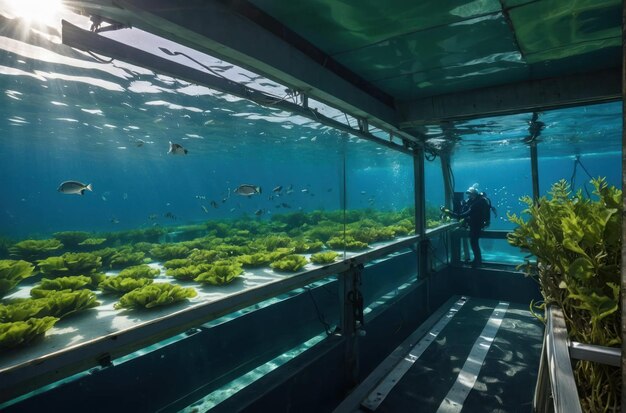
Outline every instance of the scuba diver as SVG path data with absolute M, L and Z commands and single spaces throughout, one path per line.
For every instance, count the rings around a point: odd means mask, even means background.
M 485 193 L 477 191 L 477 184 L 475 184 L 467 189 L 468 200 L 462 204 L 460 213 L 456 213 L 449 210 L 442 206 L 441 211 L 445 214 L 456 219 L 463 219 L 465 224 L 469 227 L 469 232 L 470 244 L 474 257 L 474 259 L 471 264 L 474 268 L 482 265 L 482 256 L 479 243 L 481 231 L 490 224 L 490 214 L 492 210 L 496 214 L 495 208 L 491 205 L 491 201 L 487 197 Z

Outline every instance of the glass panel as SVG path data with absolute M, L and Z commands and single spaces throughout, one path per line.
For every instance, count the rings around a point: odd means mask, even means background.
M 364 307 L 364 314 L 366 318 L 380 306 L 393 299 L 411 284 L 417 281 L 417 256 L 414 249 L 405 249 L 386 256 L 371 262 L 366 265 L 361 278 L 362 283 L 361 290 L 363 295 Z
M 9 368 L 59 349 L 84 344 L 105 334 L 135 330 L 177 312 L 191 309 L 282 280 L 302 271 L 315 269 L 338 258 L 325 256 L 311 263 L 311 255 L 323 250 L 344 253 L 344 149 L 360 152 L 363 142 L 302 117 L 118 61 L 103 63 L 90 55 L 59 44 L 59 19 L 51 26 L 39 26 L 24 19 L 15 18 L 0 4 L 3 32 L 0 42 L 0 97 L 4 115 L 0 118 L 3 195 L 0 217 L 0 259 L 3 265 L 20 265 L 20 275 L 42 274 L 0 291 L 5 299 L 45 300 L 50 289 L 76 289 L 64 302 L 85 302 L 82 315 L 61 319 L 43 338 L 8 354 L 0 354 L 0 368 Z M 400 196 L 387 196 L 374 185 L 356 190 L 370 192 L 360 210 L 370 207 L 368 199 L 375 193 L 384 210 L 395 214 L 384 225 L 398 224 L 404 216 L 399 212 L 412 205 Z M 63 17 L 88 29 L 89 19 L 65 11 Z M 280 87 L 257 78 L 251 82 L 269 93 Z M 402 166 L 379 184 L 404 176 Z M 49 315 L 59 317 L 78 308 L 69 307 Z M 241 81 L 231 67 L 220 72 Z M 165 41 L 151 47 L 166 45 L 170 51 L 177 46 Z M 196 68 L 196 62 L 181 58 L 180 62 Z M 216 70 L 219 61 L 208 59 L 206 63 Z M 172 303 L 171 296 L 182 301 L 170 307 L 159 306 Z M 194 59 L 204 62 L 205 55 L 194 54 Z M 6 316 L 2 321 L 19 322 Z M 18 308 L 9 313 L 22 314 Z
M 538 145 L 540 194 L 546 195 L 554 183 L 561 179 L 567 180 L 574 189 L 583 189 L 584 193 L 590 194 L 594 189 L 589 183 L 592 178 L 605 177 L 610 185 L 620 187 L 622 179 L 621 168 L 622 117 L 621 104 L 610 103 L 589 106 L 582 108 L 563 109 L 542 114 L 540 120 L 548 125 L 542 133 Z M 550 127 L 564 122 L 569 123 L 568 128 Z
M 427 154 L 424 171 L 425 177 L 426 219 L 427 229 L 438 227 L 442 223 L 440 207 L 445 204 L 444 186 L 441 159 L 437 156 L 433 158 L 429 158 Z
M 351 139 L 346 146 L 346 249 L 354 251 L 366 251 L 368 246 L 375 248 L 414 234 L 414 201 L 413 160 L 411 156 L 378 146 L 368 141 Z
M 338 285 L 337 278 L 333 276 L 220 318 L 118 359 L 114 359 L 106 368 L 96 368 L 73 376 L 6 404 L 0 406 L 5 411 L 36 411 L 44 404 L 52 411 L 63 411 L 69 398 L 74 405 L 89 405 L 96 397 L 99 401 L 98 411 L 118 411 L 120 400 L 125 400 L 125 409 L 148 411 L 180 411 L 188 407 L 194 411 L 206 411 L 323 340 L 334 331 L 339 319 Z M 115 393 L 116 397 L 99 398 L 104 388 Z M 167 371 L 167 381 L 162 375 Z

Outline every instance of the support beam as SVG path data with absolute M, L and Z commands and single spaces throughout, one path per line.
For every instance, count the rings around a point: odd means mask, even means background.
M 556 108 L 621 100 L 621 68 L 614 68 L 591 73 L 547 79 L 537 80 L 431 97 L 399 103 L 398 108 L 402 116 L 401 128 L 408 129 L 421 125 L 445 121 L 451 121 L 512 114 L 523 112 L 542 111 Z
M 358 118 L 367 119 L 371 125 L 390 131 L 407 140 L 418 142 L 417 138 L 398 128 L 398 114 L 392 104 L 392 99 L 381 100 L 364 91 L 346 79 L 347 75 L 339 76 L 298 49 L 221 2 L 216 0 L 191 0 L 184 2 L 172 0 L 116 0 L 110 3 L 94 0 L 66 1 L 67 5 L 84 13 L 99 15 L 146 31 L 246 68 L 295 90 L 301 91 L 313 98 Z
M 411 150 L 402 145 L 379 138 L 363 128 L 353 128 L 332 118 L 327 117 L 315 110 L 286 100 L 281 100 L 257 90 L 227 79 L 215 76 L 179 63 L 174 62 L 144 51 L 79 28 L 66 21 L 62 21 L 62 30 L 63 44 L 82 50 L 92 52 L 140 66 L 156 72 L 201 85 L 255 102 L 261 105 L 279 108 L 308 118 L 314 121 L 374 142 L 379 145 L 407 154 L 412 154 Z

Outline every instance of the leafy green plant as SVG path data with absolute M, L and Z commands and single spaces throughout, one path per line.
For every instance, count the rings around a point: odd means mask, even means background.
M 241 264 L 239 262 L 232 260 L 221 260 L 213 263 L 208 270 L 201 273 L 194 279 L 197 282 L 214 285 L 223 285 L 231 282 L 243 272 Z
M 83 241 L 77 244 L 80 246 L 84 246 L 89 247 L 98 246 L 103 243 L 106 242 L 106 238 L 88 238 Z
M 0 298 L 4 297 L 12 289 L 22 280 L 31 276 L 33 271 L 34 267 L 31 263 L 21 260 L 0 260 Z
M 10 247 L 9 249 L 11 256 L 23 259 L 29 261 L 33 261 L 48 256 L 55 251 L 61 249 L 64 245 L 56 239 L 48 239 L 46 240 L 25 240 L 17 243 Z
M 508 243 L 531 253 L 537 257 L 537 267 L 527 264 L 527 273 L 538 278 L 544 301 L 533 306 L 541 310 L 548 304 L 556 304 L 563 310 L 571 339 L 580 342 L 605 346 L 617 346 L 621 344 L 620 324 L 621 318 L 619 294 L 621 259 L 621 236 L 622 194 L 620 190 L 607 184 L 603 177 L 590 181 L 594 187 L 594 199 L 586 199 L 581 190 L 573 194 L 567 182 L 563 179 L 553 185 L 549 194 L 550 198 L 543 197 L 535 203 L 529 196 L 520 199 L 527 207 L 523 213 L 530 216 L 527 221 L 513 213 L 508 217 L 518 227 L 508 235 Z M 619 394 L 620 370 L 609 366 L 581 361 L 576 364 L 575 372 L 582 404 L 586 411 L 617 411 L 620 400 Z
M 39 318 L 47 316 L 62 318 L 80 311 L 100 305 L 92 291 L 86 290 L 68 291 L 70 290 L 56 291 L 51 290 L 45 297 L 39 298 L 15 300 L 7 305 L 0 305 L 0 322 L 24 321 L 30 318 Z
M 72 276 L 68 277 L 60 277 L 52 279 L 43 278 L 39 284 L 31 289 L 30 294 L 32 297 L 37 298 L 45 297 L 52 291 L 61 291 L 65 290 L 69 291 L 73 291 L 92 288 L 92 278 L 85 276 Z
M 145 264 L 133 266 L 124 269 L 119 273 L 118 277 L 139 279 L 140 278 L 147 278 L 152 279 L 160 274 L 160 269 L 151 267 Z
M 150 250 L 150 256 L 156 260 L 165 261 L 178 258 L 186 258 L 189 253 L 189 249 L 186 245 L 170 244 L 164 244 L 160 245 L 157 245 Z
M 108 267 L 112 269 L 122 268 L 130 266 L 137 265 L 144 263 L 145 259 L 145 253 L 140 251 L 133 252 L 131 248 L 126 247 L 119 250 L 112 254 L 112 255 L 108 261 Z
M 324 251 L 326 252 L 321 252 L 314 254 L 310 257 L 311 262 L 317 264 L 326 264 L 334 262 L 338 255 L 339 255 L 337 252 L 333 251 Z
M 188 281 L 192 280 L 202 273 L 207 271 L 211 268 L 211 264 L 203 263 L 196 265 L 191 265 L 183 267 L 172 269 L 167 269 L 166 275 L 173 277 L 179 280 L 183 280 Z
M 85 275 L 97 272 L 102 265 L 102 261 L 100 257 L 92 253 L 74 253 L 68 252 L 59 257 L 49 257 L 44 260 L 37 261 L 40 272 L 49 277 L 57 277 L 65 275 Z
M 333 237 L 327 241 L 327 245 L 331 248 L 335 249 L 356 250 L 360 250 L 365 249 L 369 246 L 367 243 L 354 239 L 354 237 L 346 235 L 346 237 L 340 236 Z
M 124 294 L 131 291 L 145 286 L 153 283 L 153 280 L 149 278 L 138 278 L 122 277 L 118 276 L 112 276 L 108 277 L 99 284 L 99 289 L 106 293 Z
M 288 255 L 278 260 L 273 262 L 270 266 L 275 270 L 291 272 L 295 272 L 299 270 L 304 267 L 307 263 L 306 257 L 295 254 L 291 254 L 293 255 Z
M 121 297 L 119 302 L 114 305 L 116 309 L 126 308 L 130 309 L 137 308 L 144 308 L 148 309 L 160 306 L 173 304 L 196 296 L 197 294 L 196 290 L 192 288 L 185 288 L 167 283 L 155 283 L 134 290 L 127 293 Z
M 80 231 L 64 231 L 62 232 L 57 232 L 53 234 L 54 238 L 58 240 L 68 249 L 73 249 L 77 247 L 82 242 L 89 238 L 90 234 L 86 232 Z
M 26 345 L 35 339 L 44 335 L 46 331 L 52 328 L 59 319 L 54 317 L 44 317 L 42 318 L 31 318 L 25 321 L 21 321 L 4 323 L 0 323 L 0 348 L 5 349 L 15 348 L 16 347 Z

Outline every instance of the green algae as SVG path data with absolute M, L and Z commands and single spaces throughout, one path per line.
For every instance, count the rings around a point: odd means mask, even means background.
M 53 317 L 45 317 L 41 318 L 30 318 L 24 321 L 6 322 L 0 322 L 0 349 L 9 349 L 23 346 L 44 335 L 46 331 L 52 328 L 59 318 Z
M 326 252 L 321 252 L 314 254 L 310 257 L 310 261 L 315 264 L 321 265 L 322 264 L 326 264 L 334 262 L 339 255 L 337 252 L 333 251 L 324 251 Z
M 301 269 L 307 264 L 307 260 L 305 256 L 295 254 L 291 254 L 272 262 L 270 266 L 274 269 L 280 271 L 291 272 L 295 272 Z
M 4 297 L 7 293 L 17 286 L 19 282 L 31 276 L 35 267 L 29 262 L 21 260 L 0 260 L 0 298 Z
M 197 296 L 196 290 L 192 288 L 185 288 L 167 283 L 153 283 L 126 293 L 120 298 L 119 302 L 115 304 L 115 309 L 120 309 L 124 308 L 129 309 L 148 309 L 160 306 L 170 305 Z

